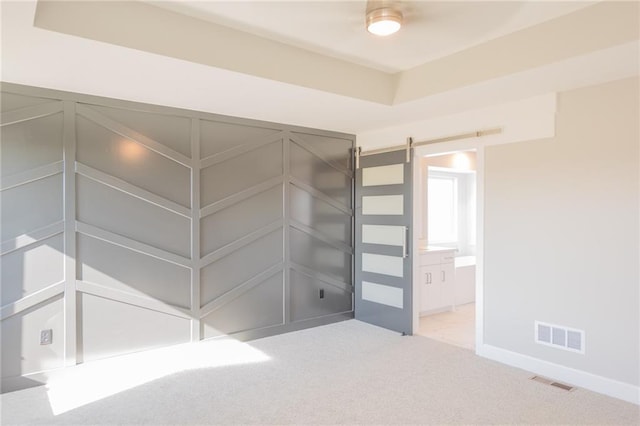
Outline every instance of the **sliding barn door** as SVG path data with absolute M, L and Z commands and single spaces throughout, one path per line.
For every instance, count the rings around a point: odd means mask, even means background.
M 407 162 L 407 152 L 403 150 L 366 156 L 360 158 L 360 165 L 356 175 L 356 212 L 355 315 L 356 319 L 406 334 L 412 334 L 412 240 L 411 235 L 412 213 L 412 172 L 411 162 Z

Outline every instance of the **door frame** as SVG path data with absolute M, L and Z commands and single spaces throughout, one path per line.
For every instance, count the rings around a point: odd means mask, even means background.
M 475 139 L 457 140 L 414 147 L 413 158 L 414 164 L 419 164 L 420 157 L 428 155 L 439 155 L 461 151 L 476 150 L 476 241 L 475 300 L 475 351 L 477 355 L 484 342 L 484 283 L 483 279 L 484 275 L 484 182 L 485 166 L 484 162 L 485 154 L 483 141 Z M 413 170 L 413 226 L 414 232 L 422 228 L 420 221 L 421 205 L 421 192 L 424 188 L 422 182 L 421 167 L 415 166 Z M 419 329 L 420 309 L 420 285 L 420 261 L 413 261 L 413 331 L 416 335 Z M 420 238 L 414 233 L 413 244 L 413 251 L 415 255 L 419 253 Z

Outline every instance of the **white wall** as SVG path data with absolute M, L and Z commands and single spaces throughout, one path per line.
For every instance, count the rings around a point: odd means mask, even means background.
M 477 354 L 579 386 L 640 404 L 639 371 L 640 358 L 639 275 L 639 156 L 638 81 L 636 77 L 561 93 L 533 98 L 485 109 L 358 134 L 358 143 L 364 150 L 399 144 L 408 136 L 423 140 L 495 127 L 502 128 L 502 134 L 424 146 L 416 150 L 418 156 L 472 149 L 478 149 L 478 197 L 479 220 L 477 279 Z M 534 320 L 586 330 L 586 354 L 582 355 L 534 344 Z M 419 191 L 414 188 L 414 199 L 421 197 Z
M 556 104 L 556 93 L 550 93 L 525 99 L 493 106 L 435 118 L 412 122 L 357 134 L 357 144 L 362 147 L 364 151 L 391 146 L 404 144 L 407 137 L 413 137 L 414 142 L 418 143 L 424 141 L 465 133 L 491 129 L 498 127 L 503 131 L 500 133 L 482 137 L 480 143 L 484 145 L 506 143 L 517 141 L 547 137 L 553 135 Z M 434 150 L 428 150 L 424 147 L 419 150 L 418 155 L 440 154 L 461 150 L 476 149 L 475 145 L 469 143 L 472 139 L 467 139 L 457 143 L 447 143 L 448 150 L 438 147 Z
M 495 347 L 633 386 L 640 384 L 639 200 L 639 87 L 637 77 L 559 94 L 556 137 L 520 143 L 488 147 L 485 152 L 485 208 L 484 343 Z M 534 320 L 585 330 L 585 354 L 568 352 L 534 343 Z

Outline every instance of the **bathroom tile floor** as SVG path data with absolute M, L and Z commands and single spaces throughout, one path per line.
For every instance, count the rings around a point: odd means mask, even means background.
M 463 305 L 457 306 L 454 311 L 445 312 L 424 316 L 420 318 L 420 322 L 419 335 L 450 344 L 475 351 L 475 302 Z

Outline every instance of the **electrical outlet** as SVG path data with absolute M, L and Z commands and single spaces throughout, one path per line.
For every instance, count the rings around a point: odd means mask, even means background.
M 43 330 L 41 331 L 40 340 L 40 345 L 48 345 L 52 344 L 52 329 L 46 329 L 48 330 Z

